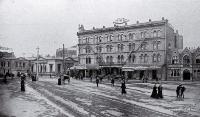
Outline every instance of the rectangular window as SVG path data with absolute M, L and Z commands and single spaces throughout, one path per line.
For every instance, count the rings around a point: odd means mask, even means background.
M 171 72 L 171 76 L 174 77 L 180 76 L 180 70 L 178 69 L 172 69 Z
M 3 62 L 1 62 L 1 66 L 3 67 Z
M 25 63 L 23 63 L 23 68 L 25 68 Z
M 49 66 L 50 70 L 49 68 L 50 72 L 49 70 L 50 73 L 53 72 L 53 64 L 49 64 Z
M 15 65 L 15 67 L 18 67 L 18 62 L 16 62 Z
M 121 47 L 119 43 L 118 45 L 118 51 L 122 50 L 121 49 Z
M 7 65 L 9 68 L 10 66 L 10 62 L 8 60 Z

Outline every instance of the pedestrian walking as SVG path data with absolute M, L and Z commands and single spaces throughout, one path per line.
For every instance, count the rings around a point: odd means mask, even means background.
M 61 85 L 61 75 L 58 79 L 58 85 Z
M 177 98 L 181 97 L 180 96 L 181 84 L 177 86 L 176 90 Z
M 158 88 L 158 98 L 162 98 L 161 99 L 163 98 L 162 89 L 162 85 L 160 84 Z
M 113 86 L 114 88 L 114 82 L 115 82 L 113 77 L 111 80 L 112 87 Z
M 184 98 L 184 92 L 186 88 L 182 85 L 180 89 L 181 92 L 180 95 L 181 98 Z
M 156 83 L 153 88 L 153 90 L 151 96 L 153 98 L 157 98 L 158 96 L 157 92 L 157 88 Z
M 126 94 L 126 88 L 125 81 L 122 81 L 121 86 L 121 92 L 122 96 L 124 94 Z
M 26 78 L 25 74 L 21 74 L 21 91 L 25 91 L 25 76 Z
M 5 74 L 4 77 L 4 83 L 7 84 L 7 74 Z
M 99 81 L 99 77 L 97 75 L 96 79 L 96 83 L 98 88 Z

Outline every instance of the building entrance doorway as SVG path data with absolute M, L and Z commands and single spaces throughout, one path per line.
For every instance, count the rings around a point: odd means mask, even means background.
M 144 71 L 142 71 L 144 70 L 140 71 L 140 81 L 142 79 L 144 75 Z
M 157 80 L 158 80 L 157 77 L 157 71 L 156 70 L 152 70 L 152 79 Z
M 183 73 L 183 80 L 190 80 L 190 71 L 188 70 L 184 70 Z

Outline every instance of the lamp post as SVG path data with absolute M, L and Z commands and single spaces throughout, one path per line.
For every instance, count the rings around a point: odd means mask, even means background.
M 37 60 L 36 69 L 36 73 L 37 81 L 39 78 L 38 72 L 38 68 L 39 60 L 38 62 L 39 58 L 39 47 L 35 48 L 37 49 Z

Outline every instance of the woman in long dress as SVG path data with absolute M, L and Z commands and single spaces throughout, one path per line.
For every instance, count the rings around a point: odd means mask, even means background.
M 151 96 L 153 98 L 157 98 L 158 97 L 156 83 L 153 88 L 153 90 Z
M 163 98 L 162 89 L 162 85 L 160 84 L 158 88 L 158 98 Z

